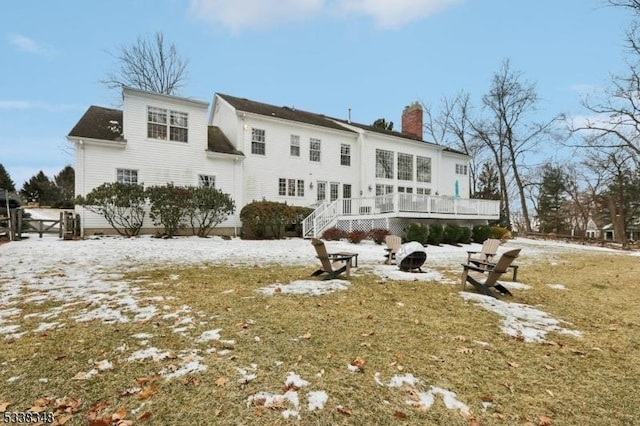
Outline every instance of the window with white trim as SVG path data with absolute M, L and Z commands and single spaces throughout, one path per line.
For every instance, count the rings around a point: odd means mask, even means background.
M 317 181 L 317 201 L 324 201 L 326 198 L 326 182 Z
M 398 169 L 397 174 L 397 180 L 413 180 L 413 155 L 409 154 L 402 153 L 398 153 L 397 158 L 397 165 Z
M 278 178 L 278 195 L 281 196 L 300 197 L 304 197 L 304 180 L 300 180 L 284 178 Z
M 339 193 L 339 183 L 330 183 L 330 201 L 334 201 L 338 199 Z
M 431 193 L 431 189 L 429 188 L 422 188 L 418 187 L 417 189 L 416 187 L 416 193 L 420 195 L 430 195 Z
M 310 161 L 319 162 L 320 162 L 321 158 L 321 140 L 319 139 L 314 138 L 310 138 L 310 158 L 309 156 Z
M 344 166 L 350 166 L 351 162 L 351 152 L 350 148 L 351 148 L 349 144 L 341 144 L 341 153 L 340 164 Z
M 456 164 L 455 167 L 455 173 L 458 175 L 467 175 L 468 170 L 468 166 L 465 164 Z
M 252 132 L 251 153 L 253 154 L 262 155 L 266 155 L 266 147 L 265 130 L 263 129 L 252 128 Z
M 380 149 L 376 149 L 376 177 L 381 178 L 393 179 L 394 166 L 393 162 L 394 158 L 394 152 Z
M 399 193 L 403 193 L 412 194 L 413 192 L 413 188 L 411 187 L 398 186 L 397 191 Z
M 300 139 L 299 135 L 291 135 L 290 138 L 290 154 L 291 156 L 300 157 Z
M 427 157 L 417 156 L 416 161 L 416 180 L 419 182 L 431 182 L 431 158 Z
M 181 142 L 188 142 L 188 113 L 147 106 L 147 126 L 148 130 L 147 137 L 151 139 L 166 140 Z
M 202 187 L 215 187 L 215 176 L 211 175 L 199 175 L 199 186 Z
M 131 169 L 122 169 L 118 168 L 116 174 L 116 181 L 120 183 L 129 183 L 138 184 L 138 171 Z

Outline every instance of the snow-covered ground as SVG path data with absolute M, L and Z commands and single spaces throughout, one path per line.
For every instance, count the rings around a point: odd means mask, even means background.
M 311 269 L 317 266 L 316 252 L 308 240 L 296 239 L 261 241 L 235 239 L 184 237 L 169 239 L 158 239 L 147 236 L 133 238 L 111 237 L 93 237 L 78 241 L 65 241 L 51 235 L 40 238 L 32 234 L 29 239 L 0 245 L 0 339 L 18 339 L 29 333 L 38 333 L 67 326 L 62 318 L 62 312 L 69 312 L 73 322 L 99 320 L 106 324 L 143 321 L 153 318 L 165 322 L 175 332 L 192 339 L 195 351 L 178 354 L 181 364 L 177 370 L 158 372 L 167 379 L 206 370 L 199 353 L 217 352 L 221 357 L 234 349 L 234 341 L 224 339 L 224 331 L 211 324 L 211 331 L 190 336 L 194 321 L 202 322 L 206 316 L 186 305 L 177 310 L 169 310 L 163 297 L 149 295 L 138 283 L 124 280 L 122 273 L 151 266 L 219 264 L 228 265 L 306 265 Z M 330 241 L 325 243 L 329 252 L 358 252 L 358 268 L 351 269 L 356 277 L 371 273 L 379 280 L 429 280 L 448 285 L 459 284 L 443 278 L 442 269 L 459 272 L 469 250 L 480 250 L 480 245 L 428 247 L 424 274 L 400 272 L 395 265 L 384 265 L 384 247 L 368 241 L 357 244 Z M 507 298 L 497 300 L 471 292 L 459 292 L 466 300 L 504 316 L 501 327 L 506 334 L 522 336 L 527 341 L 543 341 L 547 332 L 553 331 L 580 337 L 580 331 L 572 329 L 571 325 L 533 307 L 512 302 Z M 587 251 L 616 252 L 609 249 L 571 244 L 517 238 L 501 246 L 498 254 L 513 248 L 523 248 L 518 263 L 522 266 L 542 261 L 553 264 L 559 255 Z M 259 297 L 269 297 L 278 292 L 283 298 L 289 293 L 306 294 L 310 297 L 320 297 L 330 291 L 349 291 L 352 285 L 346 280 L 323 281 L 302 279 L 291 282 L 275 282 L 259 290 Z M 132 349 L 125 345 L 120 348 L 124 363 L 166 358 L 169 350 L 150 347 L 135 351 L 141 345 L 146 345 L 149 335 L 131 335 Z M 249 397 L 247 403 L 265 403 L 272 398 L 281 399 L 291 406 L 288 415 L 298 417 L 301 406 L 295 386 L 289 393 L 275 396 L 266 392 Z M 432 386 L 421 398 L 421 404 L 428 406 L 436 395 L 440 395 L 454 407 L 465 413 L 468 407 L 455 399 L 454 393 Z M 73 380 L 88 380 L 110 369 L 110 360 L 105 360 L 88 371 L 78 372 Z M 308 410 L 322 409 L 328 396 L 321 392 L 308 392 Z M 20 307 L 25 303 L 37 306 L 46 300 L 49 308 L 23 315 Z M 549 291 L 571 291 L 564 283 L 547 283 Z M 505 282 L 506 286 L 526 292 L 526 283 Z M 0 370 L 0 382 L 15 382 L 20 377 L 3 377 Z M 40 323 L 27 328 L 22 320 L 28 317 L 37 319 L 28 323 Z M 251 375 L 241 373 L 243 381 L 256 372 L 253 366 Z M 180 276 L 175 274 L 169 278 L 179 282 Z

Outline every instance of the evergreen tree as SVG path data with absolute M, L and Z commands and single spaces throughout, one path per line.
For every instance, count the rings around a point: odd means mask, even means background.
M 567 178 L 561 167 L 548 163 L 542 167 L 542 181 L 538 198 L 538 215 L 540 232 L 560 232 L 567 231 L 568 225 L 567 221 L 568 215 L 563 210 L 566 204 L 567 200 L 566 196 L 567 188 L 566 182 Z
M 74 199 L 75 190 L 75 173 L 73 167 L 69 165 L 67 165 L 54 177 L 54 181 L 59 191 L 61 197 L 61 201 L 70 201 Z
M 492 200 L 499 200 L 500 198 L 499 176 L 496 168 L 491 162 L 484 162 L 481 171 L 478 176 L 478 180 L 476 198 Z
M 60 196 L 59 190 L 51 180 L 47 176 L 42 170 L 39 173 L 31 177 L 29 181 L 24 183 L 20 193 L 30 201 L 38 202 L 41 205 L 50 205 L 59 200 Z
M 384 118 L 380 118 L 376 120 L 373 122 L 372 127 L 385 130 L 392 131 L 393 129 L 394 123 L 391 121 L 387 122 Z
M 8 190 L 10 192 L 15 192 L 15 185 L 10 176 L 2 164 L 0 164 L 0 189 Z

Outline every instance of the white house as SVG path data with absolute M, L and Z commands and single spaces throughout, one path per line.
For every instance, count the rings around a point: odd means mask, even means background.
M 239 212 L 248 202 L 264 199 L 317 208 L 304 224 L 305 237 L 317 235 L 331 225 L 355 230 L 386 227 L 397 233 L 409 221 L 417 220 L 468 223 L 482 223 L 499 217 L 499 202 L 469 199 L 468 155 L 422 140 L 422 109 L 416 103 L 404 109 L 402 132 L 389 131 L 284 106 L 276 106 L 223 94 L 215 94 L 211 109 L 207 102 L 125 88 L 123 92 L 123 111 L 91 106 L 67 137 L 76 146 L 76 194 L 85 195 L 101 183 L 114 181 L 143 183 L 147 186 L 172 182 L 177 185 L 195 185 L 210 184 L 231 195 L 237 205 L 236 213 L 217 228 L 218 233 L 236 234 L 240 228 Z M 111 232 L 104 219 L 78 207 L 85 233 Z M 153 224 L 146 218 L 143 231 L 153 232 Z

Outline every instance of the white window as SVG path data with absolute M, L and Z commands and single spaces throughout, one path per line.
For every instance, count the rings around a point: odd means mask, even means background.
M 284 178 L 278 178 L 278 195 L 283 196 L 292 196 L 304 197 L 304 180 L 300 180 Z
M 309 156 L 310 161 L 319 162 L 320 162 L 321 158 L 321 141 L 320 139 L 310 138 L 310 158 Z
M 350 166 L 351 155 L 350 154 L 350 145 L 346 144 L 341 144 L 341 155 L 340 164 L 346 166 Z
M 339 185 L 339 183 L 331 183 L 330 186 L 330 201 L 334 201 L 338 199 Z
M 413 155 L 401 153 L 398 153 L 397 160 L 398 165 L 398 169 L 397 176 L 398 180 L 413 180 Z
M 181 142 L 188 142 L 188 114 L 184 112 L 175 111 L 154 107 L 148 107 L 147 123 L 148 132 L 147 136 L 151 139 L 167 140 Z
M 324 201 L 326 198 L 326 182 L 317 182 L 317 200 L 320 201 Z
M 117 169 L 117 174 L 116 178 L 118 183 L 134 183 L 134 184 L 138 183 L 138 171 L 131 169 Z
M 430 195 L 431 193 L 431 189 L 429 188 L 422 188 L 418 187 L 420 188 L 416 188 L 416 193 L 420 195 Z
M 211 175 L 199 175 L 199 185 L 202 187 L 215 187 L 215 176 Z
M 465 164 L 456 164 L 455 167 L 456 167 L 455 170 L 456 174 L 461 175 L 467 175 L 468 170 L 468 166 Z
M 291 135 L 290 142 L 290 155 L 292 156 L 299 157 L 300 155 L 300 137 L 297 135 Z
M 431 182 L 431 158 L 427 157 L 417 156 L 416 161 L 417 176 L 416 180 L 419 182 Z
M 391 151 L 376 149 L 376 177 L 381 178 L 393 179 L 394 164 L 393 163 L 394 157 L 394 153 Z
M 252 137 L 251 150 L 252 154 L 265 155 L 266 151 L 266 147 L 265 130 L 261 129 L 252 128 Z
M 413 188 L 411 187 L 398 186 L 398 193 L 403 193 L 412 194 L 413 192 Z

